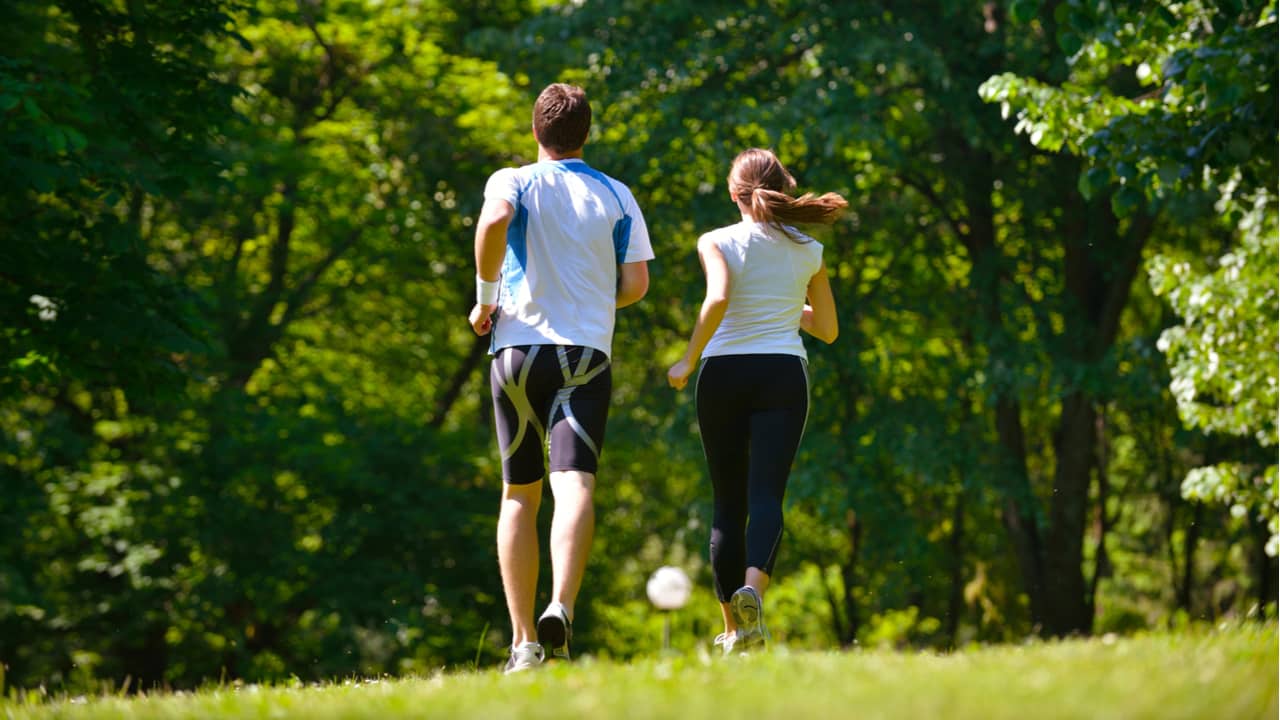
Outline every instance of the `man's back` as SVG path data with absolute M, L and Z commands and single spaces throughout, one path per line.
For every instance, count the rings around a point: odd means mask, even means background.
M 500 170 L 491 177 L 485 189 L 486 199 L 505 199 L 516 210 L 507 231 L 507 250 L 501 274 L 502 290 L 494 333 L 494 348 L 537 344 L 580 345 L 610 354 L 616 304 L 617 265 L 654 258 L 643 216 L 626 186 L 593 169 L 579 158 L 547 160 L 523 167 Z

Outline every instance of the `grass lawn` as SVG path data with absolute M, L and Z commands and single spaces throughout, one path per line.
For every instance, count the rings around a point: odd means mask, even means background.
M 618 718 L 624 720 L 655 718 L 863 718 L 1219 718 L 1235 720 L 1277 717 L 1277 633 L 1275 625 L 1251 625 L 1220 630 L 986 647 L 946 655 L 881 651 L 774 653 L 716 660 L 694 654 L 645 659 L 629 663 L 584 660 L 503 677 L 496 669 L 431 677 L 272 687 L 229 687 L 127 698 L 43 699 L 33 694 L 0 701 L 0 718 L 280 718 Z

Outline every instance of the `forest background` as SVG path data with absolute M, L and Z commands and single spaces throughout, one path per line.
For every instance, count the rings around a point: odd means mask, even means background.
M 665 563 L 686 568 L 698 589 L 673 620 L 677 648 L 709 643 L 717 617 L 705 556 L 711 507 L 690 395 L 666 388 L 664 370 L 680 353 L 703 288 L 693 244 L 701 232 L 736 220 L 723 183 L 732 156 L 748 146 L 773 147 L 807 190 L 842 192 L 852 204 L 846 219 L 820 234 L 842 321 L 834 346 L 809 345 L 813 409 L 788 492 L 787 527 L 769 610 L 776 639 L 793 647 L 880 646 L 938 648 L 1275 615 L 1277 568 L 1277 3 L 1221 0 L 873 3 L 802 0 L 551 2 L 544 0 L 17 0 L 0 5 L 0 678 L 4 687 L 195 686 L 205 682 L 409 673 L 498 662 L 509 640 L 493 542 L 500 479 L 487 397 L 487 346 L 464 321 L 473 297 L 472 225 L 490 172 L 536 159 L 528 118 L 536 92 L 553 80 L 583 84 L 596 110 L 587 161 L 634 188 L 655 244 L 650 294 L 618 317 L 614 403 L 597 493 L 598 533 L 575 626 L 579 651 L 622 658 L 655 652 L 662 621 L 644 598 L 647 575 Z

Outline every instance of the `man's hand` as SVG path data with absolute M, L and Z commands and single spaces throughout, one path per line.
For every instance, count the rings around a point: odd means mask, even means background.
M 491 331 L 493 324 L 492 316 L 497 308 L 497 304 L 476 304 L 471 311 L 469 315 L 469 321 L 473 329 L 477 335 L 482 336 L 487 334 Z

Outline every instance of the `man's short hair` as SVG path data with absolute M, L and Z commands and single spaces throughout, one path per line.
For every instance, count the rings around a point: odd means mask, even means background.
M 585 144 L 591 123 L 591 109 L 583 89 L 579 87 L 561 83 L 556 83 L 546 87 L 537 98 L 533 112 L 533 126 L 535 137 L 540 145 L 559 154 L 574 152 Z

